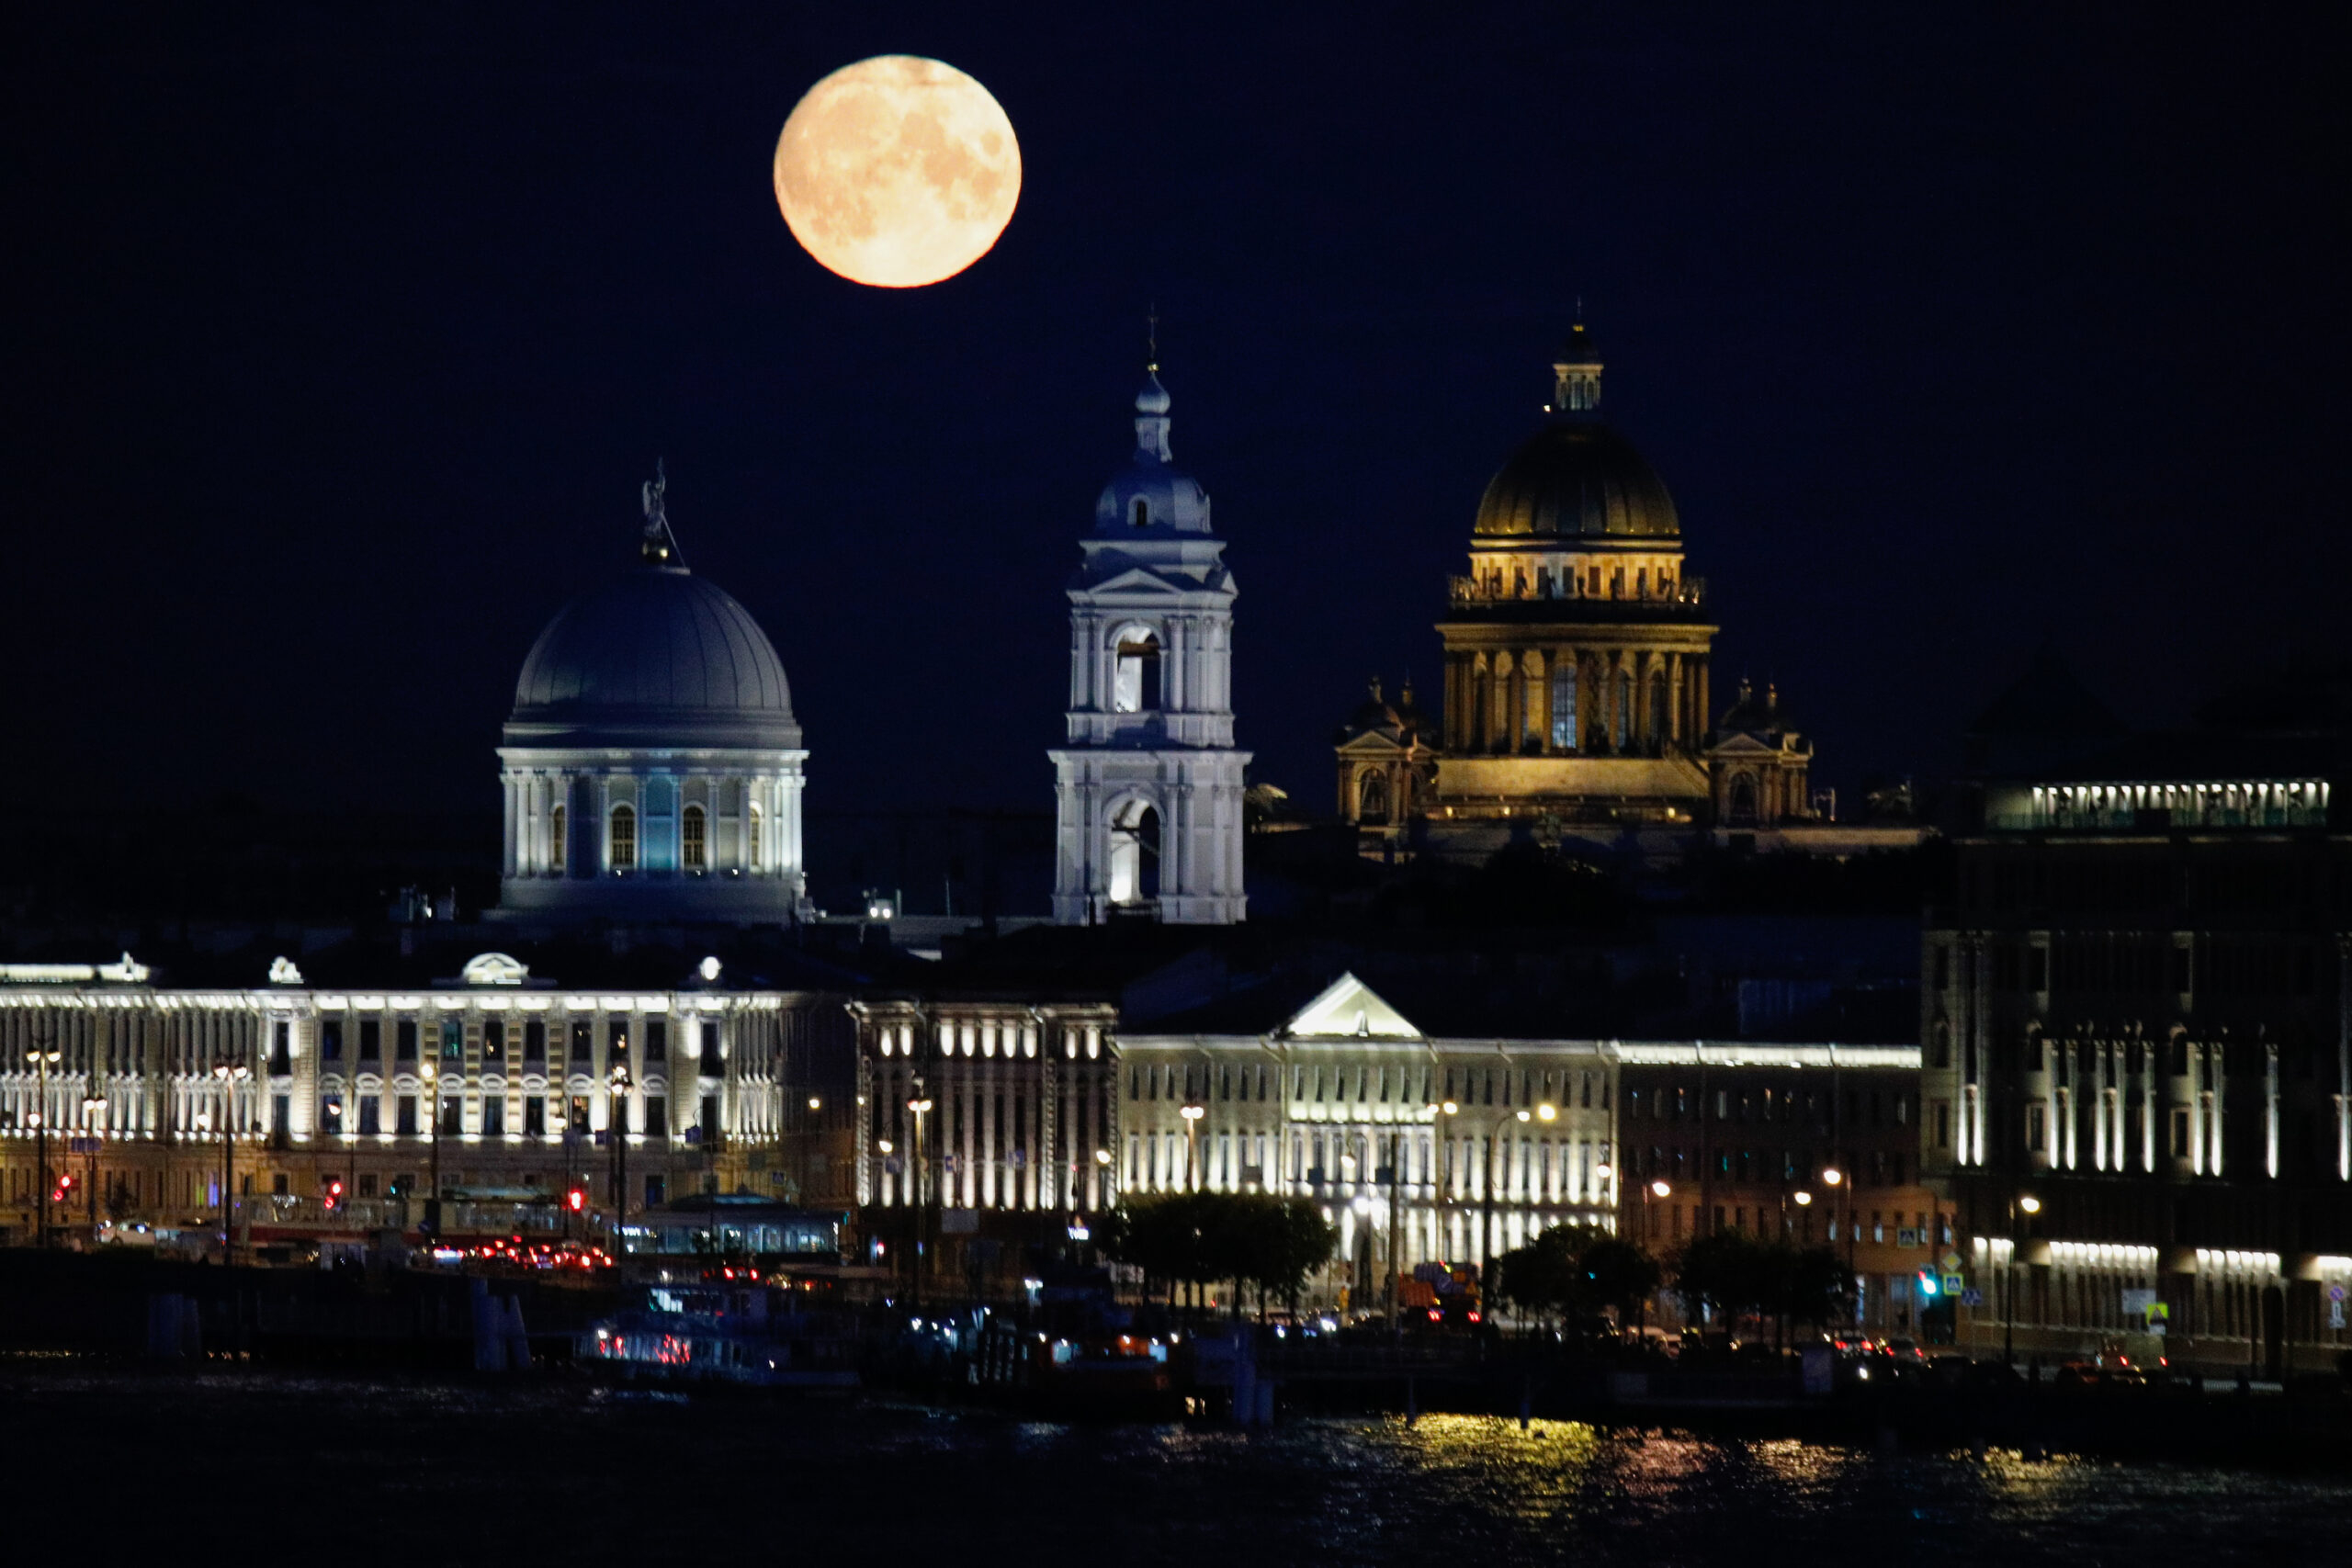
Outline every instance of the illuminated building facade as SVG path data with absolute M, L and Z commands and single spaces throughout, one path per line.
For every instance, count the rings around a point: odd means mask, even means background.
M 1093 924 L 1119 916 L 1146 917 L 1174 924 L 1229 924 L 1242 920 L 1246 908 L 1242 865 L 1244 770 L 1250 755 L 1234 749 L 1231 679 L 1234 581 L 1211 529 L 1210 499 L 1196 479 L 1174 465 L 1169 444 L 1170 401 L 1154 365 L 1136 402 L 1136 453 L 1099 496 L 1094 529 L 1082 542 L 1083 562 L 1070 583 L 1070 675 L 1066 746 L 1053 750 L 1057 803 L 1055 920 L 1065 925 Z
M 1600 417 L 1602 360 L 1581 321 L 1555 359 L 1548 423 L 1516 450 L 1486 487 L 1473 526 L 1466 574 L 1451 579 L 1444 619 L 1442 717 L 1432 721 L 1373 699 L 1347 722 L 1335 740 L 1340 812 L 1370 840 L 1454 840 L 1490 849 L 1501 840 L 1488 829 L 1508 820 L 1643 829 L 1729 827 L 1770 829 L 1814 824 L 1820 816 L 1806 785 L 1811 747 L 1778 715 L 1777 694 L 1757 702 L 1747 691 L 1716 725 L 1712 706 L 1713 637 L 1704 580 L 1688 572 L 1679 512 L 1664 482 L 1637 449 Z
M 1427 1260 L 1480 1263 L 1556 1224 L 1610 1224 L 1614 1207 L 1611 1101 L 1617 1059 L 1611 1043 L 1470 1032 L 1466 1017 L 1424 1027 L 1351 973 L 1314 988 L 1274 987 L 1133 1027 L 1120 1036 L 1118 1170 L 1129 1191 L 1263 1191 L 1314 1199 L 1340 1231 L 1339 1256 L 1368 1284 Z
M 1917 1272 L 1935 1266 L 1952 1240 L 1950 1216 L 1923 1180 L 1918 1143 L 1920 1050 L 1909 1043 L 1870 1045 L 1626 1042 L 1620 1045 L 1621 1231 L 1663 1258 L 1698 1235 L 1729 1230 L 1803 1247 L 1830 1246 L 1859 1279 L 1855 1321 L 1876 1333 L 1919 1336 L 1935 1298 L 1919 1294 Z
M 526 660 L 500 751 L 504 812 L 502 916 L 539 925 L 587 920 L 741 924 L 790 922 L 807 910 L 801 808 L 806 753 L 783 667 L 765 634 L 740 603 L 685 568 L 667 523 L 662 483 L 645 487 L 646 526 L 635 567 L 567 606 L 547 626 Z
M 1963 1343 L 2051 1357 L 2094 1353 L 2161 1325 L 2173 1363 L 2267 1373 L 2325 1367 L 2352 1342 L 2341 1297 L 2352 1284 L 2352 843 L 2341 798 L 2346 759 L 2342 687 L 2290 681 L 2241 694 L 2199 731 L 2128 739 L 2046 655 L 1971 734 L 1971 750 L 1984 767 L 1968 798 L 1951 904 L 1931 913 L 1923 958 L 1924 1164 L 1957 1212 L 1978 1307 L 1960 1313 Z
M 874 1235 L 944 1248 L 944 1272 L 958 1276 L 957 1237 L 992 1238 L 1001 1246 L 1048 1244 L 1120 1198 L 1190 1190 L 1301 1196 L 1315 1201 L 1340 1232 L 1331 1271 L 1315 1288 L 1319 1300 L 1351 1281 L 1360 1301 L 1378 1300 L 1387 1270 L 1432 1260 L 1480 1263 L 1554 1225 L 1632 1224 L 1638 1208 L 1619 1179 L 1620 1127 L 1658 1101 L 1627 1084 L 1699 1084 L 1691 1053 L 1702 1052 L 1710 1090 L 1785 1079 L 1854 1091 L 1858 1126 L 1795 1147 L 1852 1158 L 1861 1174 L 1851 1215 L 1863 1227 L 1856 1264 L 1867 1272 L 1917 1224 L 1917 1140 L 1906 1122 L 1917 1101 L 1917 1047 L 1665 1043 L 1551 1037 L 1528 1020 L 1466 1010 L 1456 987 L 1431 987 L 1405 1010 L 1352 973 L 1330 980 L 1268 981 L 1220 999 L 1125 1022 L 1112 1002 L 936 997 L 859 1001 L 859 1091 L 865 1108 L 859 1184 Z M 1715 1192 L 1728 1225 L 1747 1225 L 1758 1143 L 1722 1134 L 1704 1146 L 1733 1161 Z M 1664 1149 L 1700 1125 L 1677 1120 L 1642 1131 Z M 1721 1124 L 1752 1134 L 1736 1095 Z M 1849 1206 L 1831 1201 L 1818 1221 L 1821 1237 Z
M 698 983 L 605 992 L 551 985 L 504 954 L 482 953 L 448 978 L 402 990 L 311 987 L 283 959 L 264 986 L 160 985 L 135 965 L 8 965 L 0 972 L 0 1205 L 17 1239 L 35 1228 L 40 1189 L 70 1174 L 76 1185 L 50 1215 L 53 1226 L 87 1235 L 92 1218 L 217 1236 L 226 1135 L 233 1216 L 240 1247 L 418 1225 L 437 1190 L 446 1235 L 561 1230 L 566 1191 L 580 1186 L 594 1209 L 609 1215 L 621 1173 L 612 1138 L 623 1137 L 631 1214 L 679 1194 L 734 1190 L 821 1201 L 822 1178 L 786 1159 L 810 1131 L 813 1114 L 799 1089 L 829 1044 L 847 1053 L 841 998 L 814 992 L 732 990 Z M 48 1130 L 46 1176 L 36 1154 Z
M 888 1210 L 919 1207 L 1004 1213 L 1097 1214 L 1116 1202 L 1116 1174 L 1100 1154 L 1113 1146 L 1115 1109 L 1110 1093 L 1115 1056 L 1116 1008 L 1105 1002 L 1058 1001 L 1024 1004 L 995 998 L 868 998 L 851 1005 L 858 1030 L 858 1096 L 865 1113 L 857 1178 L 860 1201 Z

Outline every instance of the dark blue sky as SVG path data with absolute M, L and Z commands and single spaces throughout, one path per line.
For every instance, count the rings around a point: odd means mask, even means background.
M 1577 295 L 1608 357 L 1611 413 L 1666 475 L 1724 624 L 1717 676 L 1776 677 L 1834 783 L 1942 765 L 1960 725 L 2050 632 L 2130 716 L 2161 720 L 2301 641 L 2339 644 L 2346 572 L 2345 37 L 2320 9 L 1519 6 L 1227 8 L 863 6 L 244 7 L 209 22 L 77 6 L 6 23 L 6 560 L 0 594 L 13 784 L 138 804 L 236 788 L 289 803 L 494 807 L 495 736 L 530 640 L 564 601 L 628 558 L 639 482 L 662 453 L 686 558 L 750 605 L 780 648 L 813 750 L 810 803 L 1047 806 L 1066 674 L 1063 585 L 1099 485 L 1125 455 L 1146 302 L 1159 301 L 1177 452 L 1207 483 L 1240 585 L 1237 709 L 1260 775 L 1327 807 L 1329 733 L 1372 672 L 1435 674 L 1434 620 L 1486 479 L 1532 424 Z M 993 90 L 1021 135 L 1027 183 L 1004 240 L 968 274 L 927 291 L 863 290 L 805 258 L 775 213 L 767 171 L 777 128 L 809 83 L 856 57 L 901 51 L 948 59 Z

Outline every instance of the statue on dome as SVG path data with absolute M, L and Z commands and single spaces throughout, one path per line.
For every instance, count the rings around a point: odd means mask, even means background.
M 642 507 L 645 519 L 642 553 L 647 560 L 661 563 L 675 562 L 678 553 L 674 538 L 666 521 L 666 476 L 662 459 L 657 458 L 656 479 L 642 485 Z

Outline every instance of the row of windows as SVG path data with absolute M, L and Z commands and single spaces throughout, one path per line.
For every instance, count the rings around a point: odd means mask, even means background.
M 1264 1101 L 1282 1086 L 1282 1069 L 1262 1064 L 1226 1065 L 1214 1069 L 1205 1064 L 1136 1065 L 1130 1067 L 1130 1101 L 1168 1100 L 1192 1103 L 1206 1100 L 1213 1087 L 1218 1100 Z M 1430 1066 L 1360 1066 L 1293 1067 L 1292 1099 L 1312 1102 L 1430 1104 L 1433 1072 Z M 1507 1106 L 1543 1103 L 1592 1109 L 1597 1072 L 1566 1073 L 1448 1068 L 1442 1077 L 1442 1099 L 1459 1103 L 1479 1103 Z
M 625 803 L 612 807 L 607 828 L 607 861 L 614 870 L 634 869 L 638 863 L 638 828 L 636 808 Z M 709 864 L 707 818 L 704 806 L 690 803 L 682 809 L 680 830 L 680 864 L 687 871 L 707 871 Z M 570 814 L 565 805 L 555 806 L 550 816 L 550 865 L 556 872 L 567 869 Z M 747 860 L 755 866 L 761 863 L 763 835 L 763 811 L 753 804 L 747 816 Z
M 1860 1187 L 1901 1187 L 1908 1174 L 1916 1174 L 1916 1163 L 1901 1149 L 1839 1152 L 1816 1148 L 1747 1149 L 1718 1148 L 1702 1153 L 1690 1147 L 1629 1146 L 1628 1156 L 1635 1168 L 1629 1174 L 1644 1182 L 1656 1178 L 1671 1181 L 1696 1180 L 1702 1175 L 1737 1184 L 1816 1182 L 1824 1170 L 1835 1168 Z
M 1833 1093 L 1820 1090 L 1803 1091 L 1768 1087 L 1760 1090 L 1717 1089 L 1713 1093 L 1713 1121 L 1807 1122 L 1826 1128 L 1838 1107 Z M 1849 1087 L 1845 1092 L 1845 1125 L 1850 1128 L 1911 1125 L 1912 1100 L 1906 1092 Z M 1648 1089 L 1629 1086 L 1624 1094 L 1627 1119 L 1679 1121 L 1700 1117 L 1707 1109 L 1703 1097 L 1684 1086 Z
M 548 1023 L 538 1020 L 526 1021 L 517 1028 L 501 1020 L 488 1019 L 481 1025 L 480 1059 L 485 1066 L 504 1062 L 511 1044 L 525 1064 L 545 1063 L 548 1050 Z M 337 1018 L 321 1022 L 320 1055 L 322 1064 L 342 1063 L 347 1044 L 356 1045 L 356 1060 L 362 1064 L 382 1060 L 382 1021 L 375 1019 L 358 1020 L 355 1029 Z M 437 1055 L 440 1062 L 460 1066 L 467 1057 L 467 1034 L 463 1021 L 449 1017 L 440 1024 Z M 594 1060 L 594 1021 L 571 1019 L 568 1028 L 568 1060 L 574 1066 L 590 1066 Z M 645 1020 L 639 1061 L 648 1064 L 667 1061 L 668 1021 L 656 1018 Z M 628 1064 L 630 1046 L 630 1021 L 617 1016 L 606 1021 L 606 1066 Z M 394 1031 L 394 1061 L 413 1063 L 419 1058 L 420 1027 L 416 1020 L 398 1020 Z M 715 1060 L 718 1054 L 718 1023 L 700 1021 L 702 1055 Z M 285 1052 L 287 1025 L 281 1022 L 277 1050 Z
M 346 1128 L 346 1100 L 338 1094 L 322 1097 L 319 1124 L 323 1134 L 334 1137 L 349 1131 L 360 1136 L 380 1135 L 388 1130 L 383 1123 L 386 1100 L 390 1099 L 393 1120 L 390 1133 L 412 1137 L 420 1134 L 420 1097 L 413 1094 L 388 1096 L 363 1094 L 350 1098 L 351 1125 Z M 520 1133 L 526 1136 L 588 1136 L 592 1132 L 589 1096 L 557 1097 L 533 1094 L 522 1097 Z M 659 1139 L 670 1136 L 668 1098 L 659 1094 L 641 1097 L 642 1117 L 628 1129 Z M 492 1137 L 506 1135 L 508 1102 L 502 1095 L 481 1099 L 480 1134 Z M 451 1095 L 439 1099 L 436 1134 L 455 1137 L 464 1134 L 464 1096 Z M 718 1098 L 714 1095 L 702 1098 L 702 1121 L 692 1135 L 715 1137 L 719 1122 Z

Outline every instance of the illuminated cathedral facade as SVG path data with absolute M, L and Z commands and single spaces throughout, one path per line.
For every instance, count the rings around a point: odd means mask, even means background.
M 1545 424 L 1521 446 L 1488 483 L 1473 525 L 1466 573 L 1452 578 L 1442 621 L 1443 684 L 1437 716 L 1422 712 L 1408 684 L 1396 705 L 1384 701 L 1378 685 L 1336 737 L 1340 813 L 1374 840 L 1401 840 L 1416 826 L 1467 830 L 1513 820 L 1644 828 L 1778 828 L 1815 818 L 1806 780 L 1811 745 L 1785 723 L 1775 694 L 1759 702 L 1747 687 L 1718 720 L 1712 705 L 1713 637 L 1704 580 L 1688 572 L 1679 516 L 1666 485 L 1634 446 L 1600 417 L 1602 362 L 1581 321 L 1553 364 L 1554 393 Z

